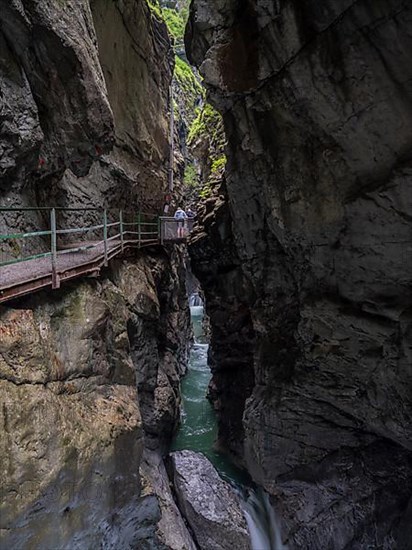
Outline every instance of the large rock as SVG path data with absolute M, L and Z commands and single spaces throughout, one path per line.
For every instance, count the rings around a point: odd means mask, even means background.
M 31 0 L 11 1 L 2 0 L 0 16 L 2 40 L 10 47 L 9 62 L 6 56 L 6 68 L 11 77 L 14 65 L 19 67 L 14 70 L 14 81 L 19 74 L 22 91 L 28 82 L 30 101 L 36 103 L 37 108 L 28 111 L 21 102 L 17 103 L 10 122 L 25 139 L 14 141 L 13 156 L 17 161 L 24 152 L 23 146 L 30 138 L 38 133 L 37 124 L 43 128 L 41 147 L 37 149 L 38 157 L 28 157 L 23 160 L 32 162 L 26 168 L 36 171 L 40 155 L 43 162 L 41 169 L 44 174 L 58 173 L 68 166 L 78 175 L 86 174 L 98 153 L 110 150 L 113 140 L 113 115 L 108 101 L 105 83 L 98 56 L 96 37 L 88 0 L 57 2 L 46 0 L 35 2 Z M 6 87 L 6 104 L 17 97 L 12 88 Z
M 228 200 L 226 188 L 223 182 L 219 187 L 215 186 L 213 195 L 199 209 L 199 216 L 202 220 L 202 225 L 197 227 L 191 237 L 189 250 L 192 262 L 197 275 L 202 281 L 202 288 L 207 296 L 207 310 L 212 328 L 208 362 L 213 375 L 208 395 L 217 413 L 219 421 L 218 446 L 224 448 L 228 447 L 238 460 L 242 459 L 243 451 L 244 433 L 242 420 L 246 399 L 251 395 L 254 385 L 253 356 L 255 336 L 248 304 L 249 288 L 243 275 L 235 247 L 230 214 L 227 205 Z
M 141 468 L 144 494 L 155 495 L 159 504 L 160 516 L 157 526 L 157 534 L 160 541 L 170 550 L 197 550 L 197 547 L 188 529 L 175 501 L 170 482 L 165 466 L 161 457 L 158 453 L 146 449 L 144 453 Z
M 188 523 L 198 546 L 203 550 L 227 550 L 235 548 L 241 550 L 251 549 L 249 535 L 238 497 L 232 487 L 226 482 L 221 479 L 212 464 L 202 454 L 191 451 L 178 451 L 170 454 L 171 470 L 171 476 L 180 510 Z
M 133 364 L 128 355 L 128 342 L 122 325 L 128 314 L 123 302 L 111 310 L 103 292 L 86 284 L 71 292 L 61 293 L 48 303 L 40 302 L 17 309 L 1 308 L 0 317 L 1 422 L 0 451 L 2 465 L 0 484 L 2 489 L 1 527 L 4 547 L 25 547 L 36 544 L 46 548 L 63 548 L 78 539 L 95 546 L 101 538 L 101 524 L 103 520 L 111 522 L 112 513 L 118 513 L 140 494 L 138 468 L 143 447 L 141 415 L 138 407 Z
M 158 524 L 162 517 L 158 493 L 142 491 L 142 477 L 139 473 L 145 435 L 154 446 L 153 433 L 164 443 L 173 431 L 179 417 L 179 379 L 184 370 L 187 353 L 186 343 L 190 334 L 187 306 L 179 308 L 176 301 L 184 292 L 184 281 L 170 276 L 173 271 L 167 259 L 141 256 L 132 264 L 121 262 L 113 266 L 108 279 L 66 287 L 52 295 L 44 293 L 22 300 L 16 309 L 2 307 L 0 313 L 0 426 L 1 493 L 0 528 L 4 547 L 25 547 L 35 544 L 45 548 L 77 548 L 94 547 L 114 541 L 113 546 L 144 548 L 143 539 L 152 548 L 170 548 L 160 544 L 161 529 Z M 156 329 L 149 340 L 137 327 L 144 327 L 149 318 Z M 149 401 L 156 420 L 148 420 Z M 141 349 L 141 356 L 135 357 L 136 348 Z M 153 399 L 158 391 L 164 397 Z M 166 415 L 168 424 L 163 433 Z
M 0 86 L 1 102 L 0 123 L 0 203 L 13 206 L 105 207 L 113 209 L 138 210 L 154 213 L 161 211 L 166 190 L 169 152 L 169 86 L 172 78 L 174 58 L 165 24 L 152 14 L 146 0 L 83 0 L 79 1 L 30 0 L 14 1 L 0 0 Z M 4 215 L 0 213 L 0 226 L 13 233 L 33 227 L 47 228 L 48 220 L 39 214 L 27 213 L 23 216 Z M 78 225 L 95 224 L 92 214 L 71 214 L 59 212 L 58 225 Z
M 0 527 L 4 548 L 138 548 L 142 550 L 177 548 L 168 544 L 172 520 L 163 517 L 161 491 L 146 491 L 147 476 L 139 470 L 145 440 L 152 449 L 167 445 L 179 417 L 179 379 L 185 370 L 190 333 L 184 273 L 184 252 L 173 249 L 137 254 L 111 264 L 99 281 L 75 281 L 56 292 L 40 293 L 0 308 L 0 480 L 1 492 Z M 167 183 L 169 86 L 172 78 L 173 53 L 165 24 L 155 17 L 146 0 L 0 0 L 0 206 L 43 206 L 108 208 L 110 221 L 118 221 L 119 210 L 161 212 Z M 41 212 L 0 213 L 0 233 L 15 233 L 49 228 L 48 216 Z M 101 224 L 102 212 L 58 212 L 58 228 Z M 22 248 L 16 240 L 0 241 L 0 260 L 21 252 L 40 252 L 48 248 L 47 240 L 31 239 Z
M 139 209 L 146 212 L 159 212 L 162 207 L 167 186 L 167 161 L 169 157 L 169 87 L 173 70 L 173 56 L 165 24 L 152 15 L 145 0 L 117 0 L 111 3 L 104 0 L 91 0 L 90 4 L 98 47 L 99 58 L 107 90 L 107 98 L 113 111 L 115 135 L 113 151 L 99 157 L 85 177 L 74 177 L 69 169 L 51 190 L 53 201 L 61 207 L 76 204 L 91 206 L 102 203 L 124 210 Z
M 232 300 L 234 316 L 241 302 L 244 319 L 250 316 L 256 343 L 251 354 L 249 338 L 244 349 L 250 365 L 241 364 L 242 372 L 254 368 L 254 388 L 249 397 L 246 385 L 238 414 L 221 416 L 221 433 L 229 433 L 243 425 L 245 462 L 253 476 L 281 501 L 291 548 L 358 548 L 370 544 L 389 546 L 405 539 L 405 527 L 412 490 L 412 330 L 411 175 L 412 69 L 410 65 L 412 5 L 404 0 L 329 0 L 325 2 L 248 2 L 241 6 L 230 0 L 194 1 L 187 36 L 189 56 L 200 68 L 214 103 L 223 113 L 228 140 L 227 211 L 233 235 L 230 266 L 220 261 L 224 277 L 212 262 L 208 270 L 201 251 L 221 243 L 221 235 L 210 233 L 211 221 L 206 218 L 204 235 L 197 241 L 193 268 L 205 285 L 207 310 L 212 321 L 214 369 L 213 393 L 221 403 L 232 399 L 227 354 L 223 347 L 228 335 L 214 319 L 223 303 L 233 296 L 233 281 L 246 292 Z M 233 381 L 242 382 L 234 367 Z M 239 452 L 230 437 L 227 445 Z
M 180 380 L 187 368 L 191 334 L 190 314 L 185 285 L 184 254 L 177 250 L 169 253 L 161 252 L 136 264 L 123 266 L 114 276 L 114 280 L 136 314 L 127 322 L 127 331 L 131 346 L 130 354 L 136 369 L 136 379 L 139 395 L 139 406 L 142 414 L 146 446 L 152 449 L 167 449 L 180 418 Z
M 12 181 L 11 174 L 16 173 L 16 178 L 24 177 L 25 173 L 30 171 L 30 164 L 35 165 L 37 161 L 38 150 L 44 137 L 40 125 L 37 106 L 31 93 L 29 83 L 25 75 L 21 70 L 12 52 L 5 39 L 4 35 L 0 33 L 0 82 L 2 97 L 0 143 L 0 182 L 4 182 L 6 188 L 6 180 Z

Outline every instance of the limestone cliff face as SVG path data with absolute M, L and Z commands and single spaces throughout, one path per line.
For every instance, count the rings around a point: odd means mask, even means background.
M 2 435 L 0 439 L 2 504 L 1 513 L 2 544 L 8 547 L 85 548 L 117 541 L 119 545 L 136 544 L 148 534 L 139 530 L 144 521 L 151 525 L 153 538 L 160 513 L 157 497 L 146 490 L 142 495 L 142 477 L 139 472 L 146 437 L 166 440 L 175 425 L 179 411 L 178 381 L 186 365 L 188 317 L 173 258 L 158 253 L 149 258 L 141 256 L 132 263 L 118 261 L 103 280 L 78 284 L 47 297 L 41 294 L 20 302 L 14 307 L 2 308 L 0 314 L 0 381 Z M 151 338 L 145 337 L 148 323 L 152 326 Z
M 35 547 L 48 548 L 193 548 L 193 542 L 175 506 L 159 454 L 170 439 L 179 417 L 179 380 L 185 370 L 190 332 L 184 273 L 184 250 L 154 248 L 111 263 L 98 280 L 78 280 L 56 292 L 43 292 L 6 305 L 0 309 L 0 449 L 1 475 L 0 545 L 9 548 Z M 167 184 L 168 142 L 168 96 L 173 64 L 166 26 L 153 17 L 145 0 L 40 0 L 0 0 L 0 205 L 94 207 L 159 212 Z M 48 227 L 42 215 L 29 213 L 0 216 L 0 232 Z M 58 224 L 76 226 L 92 221 L 92 214 L 60 214 Z M 170 523 L 179 527 L 172 533 Z
M 137 321 L 128 323 L 127 329 L 131 345 L 130 354 L 136 369 L 139 404 L 144 426 L 146 447 L 156 450 L 161 449 L 165 450 L 169 444 L 180 419 L 180 379 L 186 373 L 191 336 L 191 326 L 185 282 L 185 260 L 182 251 L 177 250 L 167 255 L 163 253 L 158 257 L 149 256 L 145 261 L 143 274 L 136 265 L 129 266 L 129 278 L 123 281 L 124 291 L 130 295 L 135 303 L 141 303 L 142 311 Z M 147 290 L 146 277 L 150 277 L 151 301 L 147 301 Z M 141 278 L 141 283 L 136 283 Z
M 50 0 L 13 2 L 2 0 L 0 22 L 0 78 L 2 97 L 0 147 L 0 188 L 3 203 L 17 205 L 56 204 L 60 206 L 88 206 L 103 205 L 124 208 L 139 205 L 142 209 L 155 208 L 162 202 L 165 189 L 168 154 L 168 96 L 172 70 L 170 43 L 165 25 L 152 16 L 145 1 L 120 0 L 115 2 L 92 0 L 55 2 Z
M 243 276 L 234 243 L 231 221 L 227 203 L 228 198 L 225 184 L 215 187 L 213 196 L 203 203 L 197 214 L 202 221 L 202 227 L 196 229 L 191 239 L 190 250 L 191 261 L 197 276 L 201 281 L 203 290 L 207 297 L 207 309 L 211 331 L 211 338 L 208 361 L 213 374 L 208 394 L 219 417 L 219 427 L 218 446 L 223 449 L 228 447 L 238 460 L 242 458 L 244 433 L 242 422 L 245 401 L 251 394 L 254 383 L 253 361 L 254 333 L 248 300 L 249 288 Z
M 219 311 L 217 304 L 231 295 L 235 313 L 239 305 L 251 319 L 256 342 L 248 365 L 254 369 L 254 388 L 242 411 L 221 418 L 221 433 L 244 427 L 244 460 L 254 477 L 271 492 L 282 515 L 288 542 L 292 548 L 363 548 L 367 545 L 407 548 L 410 543 L 410 500 L 412 493 L 412 393 L 411 163 L 412 75 L 410 60 L 412 45 L 410 2 L 400 0 L 380 1 L 276 2 L 195 0 L 187 33 L 189 56 L 199 67 L 209 88 L 210 98 L 223 114 L 228 139 L 227 202 L 224 225 L 216 218 L 217 231 L 210 233 L 210 217 L 204 222 L 209 235 L 197 235 L 194 266 L 206 289 L 209 315 L 214 325 L 214 391 L 222 402 L 231 395 L 223 381 L 229 378 L 226 353 L 220 349 L 226 338 L 213 318 Z M 202 247 L 210 241 L 209 249 L 227 238 L 222 230 L 229 225 L 234 238 L 229 242 L 231 266 L 217 258 L 225 273 L 202 264 Z M 234 291 L 241 279 L 244 294 Z M 242 338 L 235 338 L 236 346 L 242 347 Z M 237 451 L 230 437 L 227 443 Z
M 89 2 L 54 2 L 50 1 L 34 2 L 27 0 L 20 2 L 1 0 L 1 62 L 2 98 L 3 105 L 2 116 L 4 122 L 2 139 L 6 154 L 2 156 L 2 177 L 7 190 L 16 179 L 21 183 L 38 168 L 40 155 L 44 162 L 41 166 L 43 175 L 61 172 L 68 166 L 78 175 L 85 175 L 99 151 L 103 153 L 109 150 L 113 141 L 113 119 L 102 72 L 98 57 L 97 44 Z

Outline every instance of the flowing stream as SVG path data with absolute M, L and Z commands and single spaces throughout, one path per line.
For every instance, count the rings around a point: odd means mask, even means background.
M 203 308 L 196 300 L 196 306 L 191 300 L 190 305 L 195 341 L 191 354 L 188 372 L 182 383 L 183 415 L 181 425 L 173 445 L 173 450 L 180 450 L 187 449 L 203 453 L 215 466 L 222 478 L 232 484 L 241 498 L 244 512 L 251 538 L 251 543 L 253 550 L 286 550 L 282 543 L 273 508 L 270 505 L 268 495 L 261 489 L 253 488 L 247 475 L 232 464 L 228 458 L 214 450 L 214 444 L 217 434 L 217 422 L 215 413 L 206 396 L 211 374 L 207 362 L 208 345 L 203 332 Z

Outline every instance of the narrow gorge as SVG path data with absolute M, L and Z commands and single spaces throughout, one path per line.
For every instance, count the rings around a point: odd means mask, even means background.
M 62 548 L 192 548 L 191 538 L 173 501 L 161 456 L 168 445 L 180 416 L 179 379 L 186 370 L 191 331 L 185 283 L 186 252 L 182 246 L 145 248 L 111 261 L 99 277 L 73 281 L 56 290 L 36 293 L 2 305 L 0 318 L 1 470 L 1 548 L 38 548 L 44 550 Z M 128 0 L 123 2 L 56 0 L 14 2 L 0 2 L 0 141 L 1 207 L 28 208 L 56 207 L 59 227 L 97 225 L 95 209 L 161 211 L 167 186 L 169 142 L 169 89 L 175 64 L 166 25 L 153 15 L 145 0 Z M 47 228 L 47 215 L 43 210 L 0 211 L 1 234 L 17 234 Z M 22 244 L 26 255 L 47 244 L 37 237 Z M 1 261 L 17 251 L 16 240 L 4 240 Z
M 129 550 L 412 550 L 412 3 L 404 0 L 59 0 L 0 0 L 0 550 Z M 196 213 L 195 221 L 173 219 L 178 206 Z M 47 277 L 35 269 L 47 264 Z
M 412 384 L 412 248 L 411 135 L 412 97 L 410 53 L 412 48 L 412 6 L 406 1 L 333 0 L 326 2 L 194 1 L 186 36 L 188 59 L 199 67 L 213 105 L 223 113 L 227 140 L 228 165 L 224 182 L 204 207 L 203 227 L 191 241 L 192 264 L 204 288 L 212 330 L 211 368 L 214 374 L 210 394 L 220 417 L 219 441 L 248 469 L 255 480 L 266 488 L 283 523 L 283 535 L 290 548 L 321 549 L 412 548 L 411 392 Z

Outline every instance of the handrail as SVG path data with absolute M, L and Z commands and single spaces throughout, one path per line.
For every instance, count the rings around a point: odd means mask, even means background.
M 0 303 L 35 291 L 50 286 L 54 289 L 60 288 L 60 283 L 76 277 L 99 273 L 102 266 L 107 266 L 110 260 L 131 247 L 139 248 L 167 243 L 177 243 L 185 240 L 192 227 L 191 221 L 187 219 L 183 226 L 180 220 L 139 211 L 132 212 L 120 210 L 113 214 L 114 209 L 95 208 L 29 207 L 0 207 L 1 220 L 7 220 L 7 214 L 15 212 L 47 212 L 48 216 L 44 215 L 38 216 L 41 223 L 50 226 L 37 231 L 0 234 L 0 266 Z M 94 212 L 90 217 L 90 226 L 70 227 L 78 218 L 74 216 L 65 216 L 66 227 L 59 225 L 59 219 L 64 212 Z M 22 263 L 31 261 L 34 263 L 21 267 Z M 15 221 L 15 216 L 11 216 L 11 220 Z M 77 242 L 75 235 L 79 235 Z
M 61 235 L 77 233 L 92 231 L 98 230 L 99 229 L 103 229 L 104 225 L 98 225 L 94 226 L 77 228 L 67 229 L 56 230 L 56 235 Z
M 51 231 L 40 231 L 36 232 L 25 233 L 15 234 L 9 234 L 1 235 L 0 233 L 0 240 L 1 240 L 22 239 L 27 238 L 34 236 L 42 236 L 51 235 Z
M 92 211 L 99 211 L 103 212 L 104 207 L 60 207 L 56 206 L 36 207 L 20 207 L 12 206 L 8 207 L 4 206 L 0 206 L 0 212 L 12 212 L 35 211 L 49 211 L 53 209 L 56 211 L 81 212 Z M 141 215 L 153 216 L 158 217 L 158 213 L 141 211 Z M 109 212 L 117 212 L 120 210 L 117 208 L 105 208 Z
M 51 256 L 51 252 L 44 252 L 46 253 L 42 253 L 33 255 L 23 258 L 19 258 L 7 261 L 0 263 L 0 268 L 3 267 L 31 260 L 38 259 Z
M 79 207 L 81 208 L 65 207 L 4 207 L 0 206 L 0 212 L 22 212 L 29 211 L 27 212 L 38 211 L 49 211 L 54 209 L 56 211 L 66 211 L 73 212 L 80 211 L 78 212 L 91 211 L 98 211 L 102 210 L 101 208 L 91 207 Z
M 29 232 L 0 234 L 0 244 L 9 241 L 16 241 L 37 238 L 50 238 L 48 249 L 44 250 L 47 244 L 44 240 L 38 251 L 34 254 L 35 246 L 30 248 L 31 254 L 23 257 L 8 258 L 0 262 L 0 267 L 9 266 L 13 264 L 40 258 L 50 257 L 54 283 L 54 288 L 59 286 L 57 270 L 57 258 L 61 255 L 89 250 L 103 245 L 104 264 L 107 265 L 109 257 L 109 244 L 118 240 L 123 252 L 126 242 L 134 243 L 140 248 L 145 241 L 159 240 L 162 244 L 165 240 L 176 241 L 183 240 L 181 236 L 172 235 L 168 240 L 165 236 L 165 223 L 176 222 L 174 218 L 141 211 L 136 212 L 118 211 L 114 221 L 112 215 L 113 209 L 90 207 L 75 208 L 71 207 L 32 207 L 0 206 L 0 213 L 23 212 L 48 212 L 50 229 Z M 101 222 L 90 226 L 58 228 L 58 214 L 64 212 L 95 212 L 102 216 Z M 70 236 L 81 233 L 84 244 L 79 243 L 72 247 L 59 249 L 59 239 Z M 86 242 L 85 234 L 94 232 L 93 242 Z M 112 228 L 118 228 L 116 235 L 110 235 Z M 100 233 L 99 238 L 95 240 L 96 232 Z M 111 220 L 109 221 L 109 211 Z
M 92 244 L 87 244 L 74 248 L 70 248 L 57 251 L 59 255 L 64 255 L 69 253 L 78 252 L 79 252 L 92 249 L 97 247 L 103 244 L 104 242 L 103 240 Z

